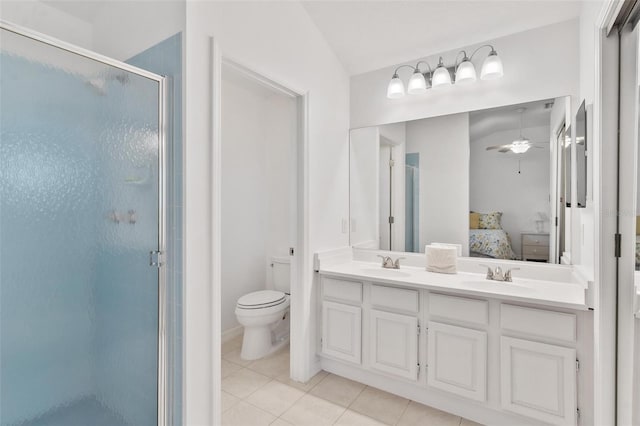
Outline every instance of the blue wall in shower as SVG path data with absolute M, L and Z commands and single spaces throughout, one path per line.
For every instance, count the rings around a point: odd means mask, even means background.
M 90 285 L 96 270 L 94 237 L 96 232 L 96 139 L 92 137 L 91 123 L 95 116 L 95 95 L 75 76 L 54 68 L 47 68 L 18 57 L 2 54 L 0 89 L 0 359 L 0 424 L 4 425 L 32 418 L 63 403 L 69 403 L 91 395 L 94 383 L 93 347 L 95 331 L 94 287 Z M 43 93 L 50 94 L 49 102 L 33 103 Z M 64 109 L 57 103 L 57 99 L 66 99 Z
M 174 397 L 170 415 L 172 416 L 174 425 L 182 425 L 182 369 L 183 347 L 182 324 L 183 306 L 182 301 L 183 289 L 182 285 L 183 269 L 182 265 L 183 209 L 183 186 L 182 99 L 182 34 L 177 34 L 128 60 L 128 63 L 167 77 L 169 84 L 169 124 L 169 131 L 167 155 L 167 223 L 168 232 L 166 244 L 168 257 L 167 268 L 167 323 L 167 331 L 169 351 L 169 360 L 172 365 L 173 374 L 168 378 L 168 385 Z

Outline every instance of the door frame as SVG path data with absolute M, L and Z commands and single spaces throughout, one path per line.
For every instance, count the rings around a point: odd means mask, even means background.
M 167 307 L 167 280 L 166 251 L 167 227 L 166 213 L 167 199 L 167 163 L 168 107 L 167 103 L 168 81 L 165 77 L 143 69 L 109 57 L 10 22 L 0 19 L 0 28 L 13 33 L 73 54 L 97 62 L 155 81 L 158 85 L 158 237 L 157 248 L 150 247 L 150 266 L 157 266 L 158 272 L 158 293 L 157 360 L 158 364 L 157 375 L 157 422 L 159 426 L 166 426 L 170 418 L 169 414 L 174 396 L 171 390 L 167 388 L 167 378 L 169 374 L 169 367 L 166 329 Z M 158 252 L 157 265 L 151 257 L 154 252 Z
M 291 280 L 290 311 L 291 315 L 290 328 L 290 377 L 294 380 L 304 381 L 312 367 L 309 352 L 314 344 L 313 338 L 306 328 L 307 323 L 305 318 L 311 318 L 313 287 L 307 284 L 313 263 L 309 246 L 309 124 L 309 92 L 305 90 L 295 89 L 289 84 L 280 82 L 257 71 L 253 68 L 225 53 L 216 40 L 211 39 L 212 100 L 211 143 L 211 201 L 212 223 L 210 239 L 212 246 L 211 274 L 212 278 L 211 304 L 212 308 L 211 333 L 213 337 L 212 364 L 212 395 L 211 416 L 214 424 L 221 424 L 221 295 L 221 257 L 222 253 L 221 240 L 221 223 L 222 161 L 221 157 L 222 137 L 222 64 L 230 65 L 248 77 L 296 100 L 297 108 L 297 121 L 295 186 L 290 187 L 290 194 L 295 193 L 295 228 L 294 255 L 291 262 Z M 304 320 L 297 321 L 296 317 Z

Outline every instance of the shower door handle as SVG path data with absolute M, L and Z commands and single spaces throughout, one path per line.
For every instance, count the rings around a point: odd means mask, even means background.
M 163 252 L 159 251 L 151 251 L 149 255 L 149 260 L 150 266 L 154 266 L 158 268 L 159 268 L 163 265 L 163 261 L 162 256 L 163 256 Z

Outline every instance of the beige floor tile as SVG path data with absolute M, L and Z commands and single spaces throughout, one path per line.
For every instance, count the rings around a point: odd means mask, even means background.
M 273 378 L 286 375 L 289 376 L 290 366 L 290 355 L 288 350 L 286 351 L 280 351 L 274 354 L 264 358 L 252 362 L 246 367 L 252 370 Z
M 416 402 L 411 401 L 397 424 L 399 426 L 437 425 L 440 426 L 457 426 L 460 424 L 461 418 L 452 414 L 432 408 Z
M 223 391 L 222 394 L 221 400 L 222 412 L 226 411 L 232 407 L 240 401 L 240 398 L 238 398 L 228 393 Z
M 318 397 L 343 406 L 348 407 L 357 397 L 365 387 L 365 385 L 333 374 L 329 374 L 314 387 L 310 392 L 312 394 Z
M 366 387 L 351 405 L 349 409 L 373 418 L 386 424 L 393 425 L 400 417 L 403 413 L 409 402 L 407 399 L 370 387 Z
M 244 367 L 241 366 L 233 363 L 222 358 L 221 363 L 221 377 L 224 378 L 237 371 Z
M 270 426 L 293 426 L 292 424 L 280 418 L 279 418 L 272 422 Z
M 337 426 L 384 426 L 384 423 L 379 422 L 376 420 L 369 417 L 347 409 L 334 425 Z
M 242 349 L 238 348 L 230 351 L 222 355 L 222 359 L 244 367 L 245 367 L 252 363 L 254 361 L 245 360 L 241 359 L 240 354 Z
M 242 344 L 243 335 L 241 334 L 228 341 L 223 343 L 221 348 L 221 352 L 223 355 L 231 351 L 236 350 L 241 348 Z
M 308 381 L 306 383 L 298 382 L 291 380 L 288 372 L 277 377 L 276 376 L 276 380 L 288 385 L 296 388 L 305 392 L 309 391 L 313 388 L 324 378 L 329 374 L 325 371 L 320 371 Z
M 460 426 L 485 426 L 480 423 L 475 422 L 464 418 L 462 418 L 460 424 Z
M 240 402 L 222 414 L 222 426 L 267 426 L 274 421 L 276 417 L 266 412 L 243 401 Z
M 280 417 L 296 426 L 317 426 L 332 425 L 342 414 L 346 408 L 321 399 L 307 393 Z
M 297 401 L 304 395 L 304 392 L 274 380 L 268 383 L 260 388 L 244 400 L 276 416 L 280 416 Z
M 242 399 L 246 398 L 248 396 L 270 381 L 270 378 L 267 377 L 253 371 L 246 369 L 241 369 L 231 374 L 222 380 L 222 390 L 235 396 Z

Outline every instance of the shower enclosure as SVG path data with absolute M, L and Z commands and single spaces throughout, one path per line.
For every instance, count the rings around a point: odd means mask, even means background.
M 86 425 L 103 426 L 164 424 L 165 391 L 164 302 L 165 268 L 160 266 L 164 247 L 164 217 L 165 81 L 158 75 L 35 34 L 6 23 L 0 23 L 0 425 Z

